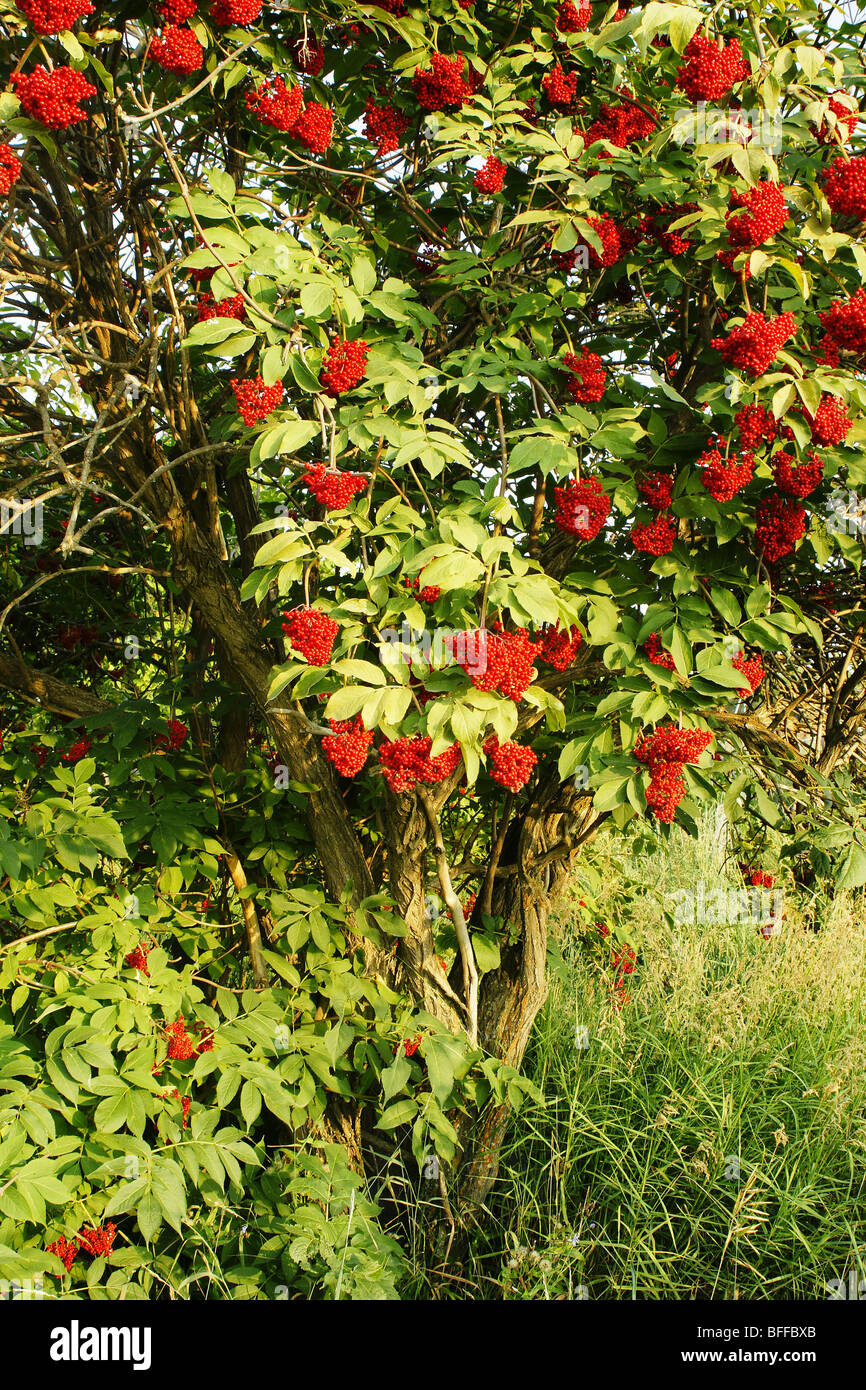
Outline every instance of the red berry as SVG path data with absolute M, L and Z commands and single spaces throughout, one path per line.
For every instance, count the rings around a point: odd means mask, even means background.
M 660 472 L 650 473 L 643 481 L 637 483 L 637 489 L 645 503 L 654 510 L 663 511 L 669 507 L 672 499 L 672 492 L 674 480 L 671 474 Z
M 360 339 L 348 340 L 334 339 L 324 355 L 320 378 L 321 386 L 332 395 L 337 396 L 351 390 L 361 382 L 366 374 L 368 347 L 366 341 Z
M 588 27 L 591 17 L 591 5 L 590 0 L 579 0 L 579 4 L 575 5 L 571 0 L 563 0 L 558 9 L 556 20 L 556 29 L 562 33 L 584 32 Z
M 671 671 L 675 670 L 675 663 L 671 653 L 662 647 L 660 635 L 654 632 L 642 646 L 650 662 Z
M 677 534 L 675 525 L 667 514 L 661 512 L 651 523 L 633 526 L 630 534 L 634 549 L 658 556 L 669 553 L 672 549 Z
M 483 750 L 490 763 L 490 777 L 497 783 L 516 793 L 526 784 L 538 759 L 533 750 L 510 741 L 500 744 L 497 734 L 492 734 L 484 743 Z
M 197 309 L 197 322 L 203 322 L 219 317 L 225 317 L 243 320 L 246 316 L 246 308 L 243 294 L 239 293 L 234 296 L 215 302 L 211 294 L 207 292 L 199 297 Z
M 333 733 L 322 738 L 322 747 L 327 757 L 342 776 L 352 777 L 362 770 L 367 759 L 368 752 L 373 740 L 373 732 L 365 730 L 361 716 L 357 715 L 354 720 L 344 721 L 329 720 Z
M 592 403 L 599 401 L 604 393 L 607 375 L 601 363 L 601 357 L 585 349 L 579 359 L 574 352 L 566 353 L 562 359 L 562 364 L 570 373 L 566 388 L 568 393 L 575 402 Z
M 763 440 L 770 444 L 775 440 L 777 432 L 777 424 L 774 416 L 759 405 L 748 405 L 737 412 L 734 418 L 740 437 L 740 441 L 746 450 L 753 450 L 759 447 Z
M 468 75 L 464 76 L 467 66 L 465 56 L 458 54 L 452 57 L 434 51 L 431 55 L 429 70 L 416 69 L 413 79 L 413 87 L 419 103 L 424 110 L 437 111 L 449 106 L 460 107 L 473 94 L 474 84 L 470 70 Z
M 595 539 L 609 517 L 611 510 L 611 501 L 597 478 L 589 478 L 582 481 L 573 481 L 565 487 L 555 487 L 556 518 L 555 523 L 557 528 L 582 541 Z
M 823 480 L 824 467 L 823 462 L 815 452 L 810 453 L 808 462 L 800 460 L 782 451 L 773 456 L 772 463 L 776 483 L 781 491 L 791 496 L 801 498 L 808 496 L 818 487 Z
M 244 380 L 232 377 L 231 382 L 238 408 L 246 425 L 251 428 L 259 421 L 267 417 L 281 402 L 283 395 L 283 387 L 281 382 L 277 382 L 272 386 L 266 387 L 261 376 L 257 374 L 256 378 Z
M 400 146 L 403 135 L 409 124 L 408 119 L 388 102 L 382 105 L 377 104 L 373 97 L 369 97 L 366 104 L 364 118 L 364 133 L 367 139 L 377 147 L 377 154 L 381 157 L 397 150 Z
M 746 660 L 744 653 L 740 652 L 737 656 L 732 659 L 732 665 L 744 675 L 748 683 L 747 687 L 741 688 L 738 692 L 741 699 L 747 699 L 755 692 L 766 674 L 760 654 Z
M 773 319 L 765 319 L 761 313 L 751 311 L 742 324 L 729 332 L 726 339 L 712 338 L 712 347 L 721 352 L 723 359 L 734 366 L 749 371 L 752 376 L 761 375 L 775 358 L 783 345 L 796 331 L 796 321 L 791 313 L 785 313 Z
M 512 633 L 499 631 L 477 630 L 444 639 L 458 663 L 469 675 L 473 685 L 483 691 L 497 691 L 516 702 L 520 700 L 536 675 L 533 663 L 543 644 L 530 642 L 525 628 Z
M 251 92 L 246 93 L 247 108 L 254 113 L 260 122 L 280 131 L 287 132 L 293 129 L 301 113 L 303 96 L 300 86 L 287 88 L 282 78 L 278 76 L 266 79 Z
M 566 74 L 558 62 L 542 80 L 542 88 L 549 103 L 558 109 L 566 111 L 570 110 L 575 101 L 578 78 L 576 71 Z
M 286 633 L 293 648 L 302 654 L 311 665 L 327 665 L 330 660 L 335 640 L 339 630 L 339 625 L 321 610 L 314 607 L 301 607 L 283 615 L 282 630 Z
M 221 26 L 245 27 L 253 23 L 260 15 L 262 8 L 262 0 L 213 0 L 210 9 L 210 17 L 213 22 Z
M 418 782 L 432 785 L 442 781 L 453 773 L 460 762 L 461 752 L 459 743 L 452 744 L 444 753 L 431 758 L 430 752 L 432 741 L 429 735 L 403 738 L 382 744 L 378 751 L 385 778 L 392 790 L 398 793 L 412 790 Z
M 310 488 L 317 500 L 328 510 L 341 510 L 346 508 L 357 493 L 364 491 L 368 484 L 368 479 L 363 475 L 327 468 L 324 463 L 320 462 L 313 465 L 303 474 L 302 481 Z
M 766 181 L 755 184 L 744 193 L 732 191 L 730 197 L 730 211 L 725 215 L 730 246 L 736 253 L 757 248 L 771 239 L 784 225 L 788 217 L 788 207 L 780 187 L 774 182 Z
M 308 102 L 292 128 L 291 133 L 314 154 L 324 153 L 328 149 L 332 139 L 333 123 L 333 111 L 317 102 Z
M 486 160 L 482 167 L 475 175 L 473 182 L 474 186 L 480 191 L 487 194 L 499 192 L 502 188 L 507 166 L 496 157 L 491 155 Z
M 740 42 L 736 38 L 721 46 L 703 35 L 695 34 L 682 54 L 685 60 L 677 69 L 676 84 L 683 89 L 692 101 L 714 101 L 726 95 L 734 85 L 748 77 L 750 73 L 750 66 L 743 57 Z
M 16 89 L 25 113 L 50 129 L 63 129 L 87 119 L 87 113 L 77 104 L 96 94 L 96 87 L 87 81 L 83 74 L 69 67 L 58 67 L 49 72 L 41 64 L 27 74 L 20 72 L 11 74 L 10 81 Z
M 582 642 L 582 635 L 577 627 L 573 626 L 568 630 L 560 629 L 558 625 L 553 628 L 546 624 L 541 631 L 541 647 L 539 656 L 561 672 L 571 665 Z
M 823 191 L 832 210 L 838 214 L 855 218 L 859 220 L 866 220 L 866 156 L 856 156 L 849 159 L 836 158 L 824 175 Z
M 0 144 L 0 196 L 7 196 L 18 179 L 22 165 L 20 160 L 8 144 Z
M 152 40 L 149 55 L 155 62 L 166 70 L 179 75 L 187 75 L 199 69 L 203 65 L 204 50 L 198 39 L 192 31 L 186 28 L 168 24 L 159 36 Z
M 717 446 L 705 451 L 697 461 L 702 483 L 705 488 L 716 501 L 727 502 L 739 493 L 752 479 L 755 463 L 754 453 L 747 451 L 724 458 Z
M 89 0 L 19 0 L 19 7 L 39 35 L 51 35 L 70 30 L 78 19 L 94 12 L 94 7 Z
M 854 422 L 848 416 L 844 403 L 840 398 L 824 395 L 813 417 L 806 412 L 806 417 L 811 427 L 813 439 L 821 445 L 834 446 L 843 443 Z
M 756 540 L 765 560 L 772 562 L 792 552 L 797 542 L 805 532 L 805 509 L 789 498 L 774 494 L 758 503 L 756 514 Z

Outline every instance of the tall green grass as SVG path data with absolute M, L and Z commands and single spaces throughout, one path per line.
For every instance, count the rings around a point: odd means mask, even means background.
M 601 843 L 594 856 L 606 890 L 595 904 L 614 918 L 624 909 L 642 944 L 630 985 L 631 1001 L 617 1012 L 600 958 L 579 942 L 581 914 L 570 900 L 560 905 L 554 930 L 565 964 L 557 973 L 525 1065 L 544 1093 L 544 1105 L 527 1104 L 513 1123 L 486 1226 L 475 1238 L 460 1297 L 630 1299 L 819 1299 L 831 1297 L 827 1284 L 850 1273 L 866 1281 L 866 927 L 862 895 L 802 904 L 788 891 L 780 934 L 766 940 L 755 925 L 670 927 L 658 910 L 659 895 L 699 880 L 741 886 L 719 835 L 708 825 L 697 842 L 676 833 L 665 849 L 634 858 L 619 845 Z

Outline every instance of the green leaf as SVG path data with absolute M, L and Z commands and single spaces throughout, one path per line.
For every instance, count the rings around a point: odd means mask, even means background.
M 401 1050 L 395 1058 L 394 1062 L 382 1071 L 381 1076 L 385 1102 L 392 1100 L 393 1096 L 404 1089 L 412 1073 L 412 1069 L 408 1060 Z
M 866 881 L 866 851 L 857 844 L 853 843 L 836 879 L 836 886 L 841 889 L 854 889 L 862 886 Z

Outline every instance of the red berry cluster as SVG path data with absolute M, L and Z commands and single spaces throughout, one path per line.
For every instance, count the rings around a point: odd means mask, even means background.
M 453 773 L 460 762 L 461 754 L 460 743 L 455 743 L 435 758 L 430 757 L 432 741 L 429 735 L 403 738 L 381 745 L 378 751 L 385 777 L 392 791 L 399 793 L 412 790 L 418 782 L 432 785 L 442 781 Z
M 671 503 L 674 480 L 671 474 L 661 472 L 653 472 L 637 484 L 637 489 L 645 503 L 657 511 L 665 511 Z
M 213 22 L 221 26 L 245 27 L 253 23 L 260 15 L 262 8 L 262 0 L 213 0 L 210 9 L 210 17 Z
M 537 674 L 533 662 L 540 652 L 543 643 L 530 641 L 526 630 L 521 628 L 512 634 L 499 630 L 479 630 L 445 638 L 457 662 L 469 675 L 473 685 L 483 691 L 497 691 L 516 702 L 520 700 Z
M 308 102 L 292 128 L 291 132 L 311 153 L 318 154 L 324 153 L 330 146 L 333 130 L 333 109 L 316 102 Z
M 571 351 L 562 357 L 562 363 L 569 373 L 566 389 L 572 400 L 583 403 L 592 403 L 600 400 L 604 392 L 607 375 L 597 354 L 584 349 L 580 357 Z
M 826 332 L 830 354 L 830 358 L 835 357 L 835 361 L 830 360 L 830 365 L 838 365 L 838 351 L 845 350 L 861 356 L 866 355 L 866 291 L 861 287 L 846 301 L 835 301 L 826 312 L 819 312 L 818 316 Z
M 667 227 L 689 214 L 698 211 L 698 205 L 693 203 L 684 203 L 664 206 L 645 220 L 646 231 L 655 237 L 666 253 L 671 256 L 682 255 L 692 248 L 693 242 L 686 234 L 691 228 L 671 231 Z
M 579 4 L 575 5 L 571 0 L 565 0 L 559 6 L 556 19 L 556 29 L 562 33 L 584 32 L 588 27 L 591 16 L 591 5 L 590 0 L 579 0 Z
M 246 380 L 231 378 L 231 385 L 235 396 L 238 409 L 242 416 L 245 425 L 252 427 L 259 421 L 267 417 L 281 402 L 283 395 L 283 387 L 280 381 L 269 387 L 265 386 L 262 376 L 258 375 L 254 378 Z
M 756 540 L 765 560 L 773 562 L 792 552 L 805 531 L 805 509 L 790 498 L 774 494 L 758 503 L 756 514 Z
M 773 887 L 775 882 L 775 877 L 767 872 L 749 865 L 743 861 L 739 861 L 738 866 L 744 878 L 748 881 L 751 886 L 765 888 L 769 889 Z
M 377 153 L 380 157 L 396 151 L 399 147 L 404 133 L 409 123 L 407 118 L 389 103 L 378 105 L 372 96 L 366 102 L 364 117 L 364 133 L 366 138 L 377 147 Z
M 7 196 L 18 179 L 22 165 L 20 160 L 14 153 L 11 147 L 3 142 L 0 146 L 0 196 Z
M 866 220 L 866 156 L 856 156 L 849 159 L 839 157 L 834 160 L 824 175 L 823 191 L 832 211 L 840 215 L 850 216 L 859 220 Z
M 746 687 L 740 689 L 738 693 L 741 699 L 746 699 L 755 692 L 766 674 L 760 654 L 747 659 L 741 651 L 732 661 L 734 668 L 742 673 L 748 683 Z
M 771 240 L 784 225 L 788 217 L 788 205 L 778 184 L 765 180 L 754 185 L 744 193 L 730 192 L 730 211 L 725 215 L 730 247 L 737 252 L 754 249 Z
M 152 948 L 145 947 L 143 944 L 139 944 L 135 949 L 124 957 L 124 961 L 125 965 L 140 972 L 145 976 L 149 976 L 149 969 L 147 963 L 147 959 Z
M 773 414 L 756 404 L 743 407 L 734 417 L 741 443 L 746 450 L 753 450 L 761 446 L 762 441 L 772 444 L 777 434 L 777 424 Z
M 642 646 L 650 662 L 671 671 L 675 671 L 675 662 L 670 652 L 662 646 L 660 634 L 653 633 Z
M 831 128 L 830 122 L 824 119 L 819 126 L 812 127 L 822 143 L 845 144 L 852 138 L 859 122 L 860 117 L 855 98 L 846 92 L 840 92 L 831 96 L 828 102 L 829 111 L 836 117 L 836 125 Z M 838 99 L 844 97 L 844 102 Z
M 500 744 L 497 734 L 493 734 L 483 743 L 483 750 L 490 763 L 490 776 L 494 781 L 516 794 L 528 781 L 534 767 L 538 760 L 533 750 L 510 740 Z
M 89 0 L 19 0 L 19 7 L 39 35 L 51 35 L 71 29 L 77 20 L 94 12 L 94 7 Z
M 624 252 L 620 226 L 607 213 L 603 213 L 600 217 L 587 217 L 587 223 L 597 234 L 602 244 L 603 250 L 601 256 L 594 247 L 581 239 L 577 246 L 585 246 L 588 254 L 587 258 L 590 265 L 595 268 L 608 268 L 620 260 Z
M 90 753 L 92 746 L 91 742 L 87 735 L 82 735 L 82 737 L 73 743 L 67 752 L 61 754 L 62 761 L 68 764 L 75 764 Z
M 495 156 L 491 155 L 485 161 L 484 166 L 474 175 L 473 186 L 483 193 L 490 194 L 499 192 L 502 188 L 506 171 L 506 165 Z
M 246 316 L 246 309 L 244 297 L 241 293 L 216 302 L 210 292 L 206 292 L 198 298 L 197 313 L 197 322 L 203 322 L 220 317 L 234 318 L 242 321 Z
M 282 78 L 278 76 L 266 79 L 252 91 L 246 93 L 246 105 L 261 123 L 283 132 L 291 132 L 301 113 L 303 97 L 299 85 L 288 88 Z
M 587 129 L 583 137 L 586 149 L 601 139 L 620 148 L 625 148 L 636 141 L 648 137 L 657 127 L 657 123 L 653 116 L 632 101 L 624 104 L 610 105 L 602 102 L 598 117 Z
M 727 502 L 739 493 L 749 482 L 753 475 L 755 463 L 754 454 L 748 450 L 725 459 L 717 446 L 706 450 L 698 459 L 696 465 L 700 471 L 701 480 L 705 488 L 716 501 Z
M 824 468 L 823 461 L 816 453 L 810 452 L 808 461 L 800 460 L 783 452 L 774 455 L 772 462 L 775 481 L 778 489 L 792 497 L 804 498 L 810 495 L 823 481 Z
M 432 52 L 429 69 L 417 69 L 413 78 L 413 88 L 419 104 L 425 111 L 438 111 L 450 106 L 459 107 L 473 95 L 474 87 L 471 71 L 465 76 L 467 65 L 465 57 L 460 54 L 451 57 L 439 52 Z
M 592 477 L 581 481 L 573 481 L 565 487 L 555 487 L 556 518 L 555 523 L 557 528 L 582 541 L 595 539 L 609 517 L 611 510 L 611 500 L 603 490 L 600 479 Z
M 188 1117 L 191 1106 L 191 1098 L 187 1096 L 182 1096 L 177 1087 L 160 1094 L 160 1098 L 166 1100 L 171 1100 L 175 1099 L 181 1101 L 182 1115 L 182 1128 L 188 1127 Z
M 647 806 L 652 809 L 659 820 L 669 823 L 674 819 L 676 807 L 683 798 L 686 790 L 681 770 L 685 764 L 696 762 L 712 741 L 714 735 L 708 731 L 681 729 L 670 725 L 658 727 L 651 735 L 644 735 L 635 747 L 635 758 L 650 768 L 651 780 L 646 792 Z
M 330 660 L 335 640 L 339 630 L 338 624 L 321 610 L 314 607 L 301 607 L 284 614 L 282 630 L 286 633 L 293 648 L 306 658 L 310 665 L 326 666 Z
M 577 71 L 566 74 L 558 62 L 542 80 L 542 88 L 549 103 L 556 108 L 565 111 L 570 110 L 575 101 L 578 78 Z
M 420 587 L 420 579 L 406 577 L 404 580 L 405 587 L 409 588 L 413 593 L 421 602 L 428 603 L 436 602 L 441 595 L 441 586 L 426 586 Z
M 714 101 L 725 95 L 739 82 L 749 76 L 750 68 L 743 56 L 739 41 L 735 39 L 720 46 L 705 36 L 695 34 L 683 52 L 684 61 L 677 69 L 676 84 L 683 89 L 693 102 Z
M 71 1269 L 79 1249 L 76 1240 L 67 1240 L 65 1236 L 61 1236 L 57 1240 L 46 1246 L 46 1251 L 60 1259 L 68 1273 Z
M 792 313 L 788 312 L 768 320 L 759 312 L 750 312 L 742 324 L 729 332 L 727 338 L 712 338 L 712 346 L 721 353 L 722 357 L 733 366 L 746 370 L 753 376 L 760 376 L 775 358 L 783 345 L 796 332 L 796 322 Z
M 28 74 L 20 72 L 12 74 L 10 80 L 20 99 L 24 113 L 50 129 L 63 129 L 87 119 L 87 113 L 77 104 L 96 94 L 96 88 L 79 72 L 69 67 L 55 68 L 50 72 L 39 64 Z
M 301 71 L 312 76 L 316 76 L 321 73 L 324 67 L 325 57 L 324 47 L 318 40 L 300 37 L 292 44 L 293 60 L 296 67 Z
M 307 469 L 303 475 L 302 480 L 312 491 L 317 501 L 328 510 L 341 510 L 347 507 L 355 495 L 365 490 L 368 484 L 367 476 L 329 468 L 322 462 L 318 462 Z
M 329 720 L 333 734 L 322 737 L 322 747 L 327 757 L 341 775 L 347 777 L 355 776 L 364 766 L 373 737 L 373 732 L 365 730 L 361 716 L 357 715 L 354 720 L 344 721 Z
M 366 373 L 368 353 L 368 345 L 365 340 L 357 339 L 350 341 L 342 339 L 334 339 L 324 354 L 320 378 L 321 386 L 332 395 L 337 396 L 353 389 L 362 381 Z
M 197 5 L 196 0 L 163 0 L 163 2 L 155 6 L 156 12 L 168 23 L 174 25 L 181 24 L 192 17 L 197 11 Z
M 157 745 L 164 745 L 168 751 L 177 751 L 185 742 L 188 736 L 188 727 L 180 721 L 172 719 L 167 723 L 168 733 L 158 733 L 156 740 Z
M 545 625 L 540 632 L 541 644 L 538 656 L 562 672 L 571 665 L 582 642 L 582 636 L 576 625 L 568 629 L 560 629 L 558 623 L 556 627 Z
M 195 1054 L 195 1039 L 187 1033 L 184 1017 L 180 1016 L 178 1020 L 166 1026 L 165 1033 L 168 1043 L 166 1055 L 166 1060 L 188 1060 Z
M 813 418 L 806 411 L 806 416 L 811 428 L 813 439 L 821 445 L 834 446 L 843 443 L 854 423 L 847 413 L 844 403 L 840 398 L 824 395 Z
M 630 996 L 626 987 L 627 978 L 633 974 L 636 960 L 635 952 L 630 946 L 624 945 L 621 951 L 614 950 L 611 959 L 611 964 L 614 971 L 614 979 L 612 987 L 614 994 L 614 1006 L 617 1011 L 630 1002 Z
M 676 528 L 670 516 L 665 513 L 659 513 L 652 522 L 633 526 L 630 535 L 635 550 L 649 553 L 655 556 L 660 556 L 668 553 L 672 550 L 677 534 Z
M 92 1256 L 97 1257 L 106 1257 L 111 1254 L 116 1233 L 116 1227 L 114 1223 L 109 1222 L 104 1226 L 95 1226 L 83 1227 L 78 1233 L 78 1241 L 80 1246 Z
M 179 75 L 187 75 L 202 67 L 204 51 L 202 46 L 195 34 L 187 28 L 169 25 L 151 42 L 150 55 L 157 64 L 166 70 Z

